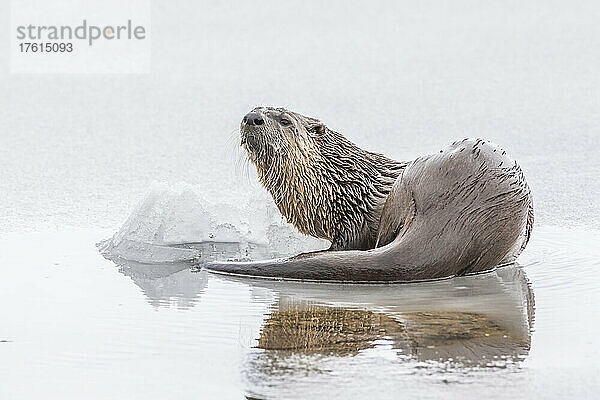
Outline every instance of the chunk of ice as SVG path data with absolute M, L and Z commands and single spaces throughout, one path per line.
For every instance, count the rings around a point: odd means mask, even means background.
M 230 196 L 216 203 L 208 201 L 197 187 L 183 183 L 172 185 L 161 183 L 154 183 L 123 225 L 113 237 L 98 244 L 100 251 L 108 258 L 134 261 L 144 263 L 170 263 L 192 261 L 205 261 L 221 257 L 229 259 L 249 259 L 278 257 L 327 248 L 328 242 L 300 234 L 291 225 L 286 223 L 269 196 L 264 192 L 253 191 L 244 199 L 240 200 L 241 195 Z M 207 246 L 208 243 L 219 244 L 228 244 L 228 246 Z

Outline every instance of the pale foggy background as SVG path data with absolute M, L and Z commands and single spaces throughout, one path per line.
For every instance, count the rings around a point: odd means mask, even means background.
M 600 2 L 513 1 L 509 2 L 285 2 L 221 2 L 157 1 L 152 3 L 152 73 L 147 75 L 8 75 L 7 37 L 2 35 L 0 64 L 0 232 L 23 231 L 69 226 L 117 228 L 153 180 L 201 184 L 216 202 L 234 186 L 245 194 L 243 174 L 235 174 L 235 145 L 226 142 L 244 114 L 256 105 L 282 106 L 319 118 L 363 147 L 405 161 L 434 151 L 465 136 L 485 137 L 501 145 L 520 162 L 534 191 L 537 221 L 542 224 L 599 226 L 600 163 L 597 151 L 600 140 Z M 0 4 L 0 24 L 8 26 L 8 0 Z

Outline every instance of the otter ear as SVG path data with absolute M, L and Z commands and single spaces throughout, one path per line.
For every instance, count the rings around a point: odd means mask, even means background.
M 308 127 L 308 131 L 317 135 L 321 135 L 325 133 L 325 125 L 319 121 L 317 121 L 313 123 Z

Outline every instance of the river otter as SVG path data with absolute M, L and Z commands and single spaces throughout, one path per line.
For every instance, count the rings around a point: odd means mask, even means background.
M 204 265 L 210 271 L 261 277 L 325 281 L 378 281 L 399 282 L 438 279 L 486 271 L 502 264 L 514 261 L 528 242 L 533 222 L 533 210 L 531 193 L 520 167 L 497 145 L 481 139 L 466 139 L 454 143 L 436 154 L 418 158 L 411 162 L 398 162 L 379 154 L 363 150 L 318 120 L 281 108 L 257 107 L 244 117 L 241 124 L 241 144 L 256 167 L 260 181 L 271 194 L 281 213 L 301 232 L 331 241 L 331 248 L 327 251 L 302 254 L 291 258 L 251 262 L 212 262 Z

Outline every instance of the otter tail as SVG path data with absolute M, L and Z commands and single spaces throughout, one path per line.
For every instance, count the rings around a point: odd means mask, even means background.
M 252 262 L 211 262 L 202 266 L 211 272 L 266 279 L 330 282 L 410 282 L 439 279 L 449 277 L 448 272 L 442 269 L 430 268 L 399 262 L 397 251 L 392 244 L 384 247 L 365 251 L 352 250 L 346 251 L 326 251 L 302 254 L 294 257 Z

